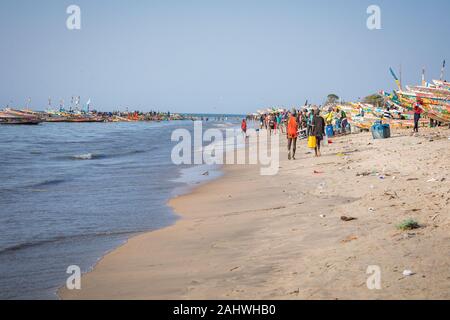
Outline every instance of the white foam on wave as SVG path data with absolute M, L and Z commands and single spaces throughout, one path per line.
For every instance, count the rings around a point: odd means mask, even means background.
M 93 154 L 89 153 L 85 153 L 87 154 L 82 154 L 73 156 L 74 159 L 81 160 L 91 160 L 93 158 Z
M 228 129 L 234 129 L 232 136 L 227 135 L 227 130 L 221 130 L 224 138 L 212 142 L 206 146 L 198 147 L 194 148 L 194 153 L 202 152 L 205 150 L 210 150 L 214 149 L 218 152 L 229 152 L 241 148 L 245 146 L 245 140 L 243 135 L 239 127 L 234 124 L 230 123 L 226 123 L 224 124 L 219 124 L 215 125 L 216 129 L 223 126 L 228 127 Z

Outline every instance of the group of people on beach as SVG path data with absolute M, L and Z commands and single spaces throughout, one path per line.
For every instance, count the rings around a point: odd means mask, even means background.
M 276 112 L 268 114 L 263 114 L 259 116 L 259 130 L 266 129 L 270 135 L 275 134 L 286 134 L 288 145 L 288 160 L 295 160 L 297 146 L 297 139 L 302 138 L 315 139 L 314 148 L 316 157 L 321 157 L 321 145 L 326 135 L 325 131 L 326 123 L 325 119 L 320 114 L 320 107 L 314 106 L 309 108 L 305 108 L 301 110 L 297 110 L 294 108 L 290 111 Z M 340 113 L 340 110 L 336 109 L 339 113 L 338 119 L 343 122 L 342 126 L 345 134 L 346 120 L 345 112 Z M 241 128 L 245 135 L 248 127 L 245 119 L 242 121 Z M 334 117 L 329 121 L 333 121 L 336 115 L 335 110 L 329 110 L 328 117 L 331 113 Z
M 265 114 L 260 116 L 260 129 L 265 129 L 269 131 L 269 134 L 275 134 L 280 133 L 284 134 L 286 129 L 286 125 L 288 118 L 288 113 L 286 112 L 276 112 L 278 113 L 269 114 Z
M 314 147 L 316 157 L 321 157 L 321 143 L 326 135 L 325 132 L 325 119 L 320 114 L 320 108 L 314 108 L 308 111 L 304 110 L 298 112 L 294 109 L 288 113 L 287 129 L 288 149 L 288 160 L 295 160 L 295 157 L 299 133 L 305 133 L 309 140 L 312 138 L 315 140 Z

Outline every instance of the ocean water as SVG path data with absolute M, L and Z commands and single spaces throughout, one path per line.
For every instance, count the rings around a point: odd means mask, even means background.
M 154 123 L 46 123 L 36 126 L 0 126 L 0 299 L 57 299 L 56 289 L 64 284 L 69 275 L 66 271 L 69 265 L 79 265 L 83 273 L 89 271 L 104 254 L 122 244 L 130 237 L 140 232 L 162 228 L 176 222 L 177 216 L 165 205 L 171 197 L 187 191 L 194 186 L 221 175 L 217 166 L 177 166 L 172 163 L 170 155 L 175 142 L 170 141 L 174 129 L 183 128 L 193 131 L 193 121 L 175 121 Z M 217 128 L 223 130 L 240 126 L 238 120 L 218 122 L 210 121 L 203 123 L 204 128 Z

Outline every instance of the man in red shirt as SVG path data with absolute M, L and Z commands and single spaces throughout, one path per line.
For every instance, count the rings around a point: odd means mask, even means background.
M 247 126 L 246 119 L 243 119 L 241 125 L 241 129 L 245 137 L 247 137 L 246 133 L 247 129 Z
M 419 129 L 419 121 L 421 117 L 421 115 L 423 111 L 419 106 L 417 103 L 415 104 L 414 105 L 414 132 L 418 133 Z
M 289 115 L 287 129 L 288 149 L 288 159 L 291 160 L 291 146 L 292 148 L 292 159 L 295 160 L 296 145 L 298 136 L 298 124 L 296 114 L 296 113 L 297 112 L 289 113 Z

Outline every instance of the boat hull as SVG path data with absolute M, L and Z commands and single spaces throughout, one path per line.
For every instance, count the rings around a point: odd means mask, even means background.
M 43 121 L 39 120 L 31 120 L 15 119 L 10 118 L 6 119 L 0 119 L 0 125 L 38 125 Z

